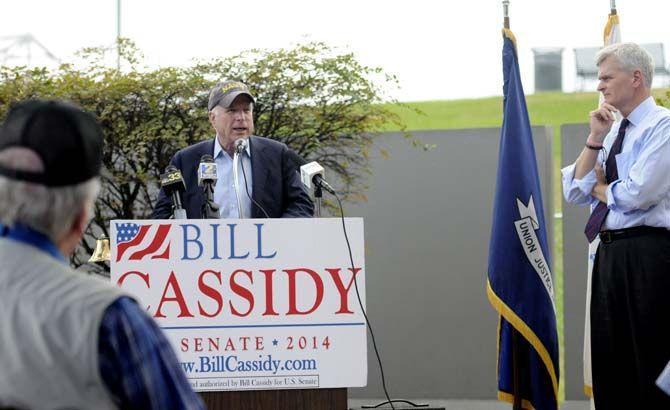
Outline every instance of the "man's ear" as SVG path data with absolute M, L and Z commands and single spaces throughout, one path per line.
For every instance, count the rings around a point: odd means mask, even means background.
M 83 237 L 84 232 L 88 226 L 89 216 L 89 210 L 88 206 L 83 206 L 77 214 L 71 228 L 71 233 L 75 234 L 80 237 Z
M 81 241 L 88 224 L 89 216 L 89 211 L 88 204 L 80 208 L 67 231 L 57 240 L 55 242 L 62 254 L 69 257 L 73 253 L 77 246 Z
M 644 79 L 641 70 L 637 69 L 633 71 L 633 84 L 636 88 L 639 87 L 644 87 Z

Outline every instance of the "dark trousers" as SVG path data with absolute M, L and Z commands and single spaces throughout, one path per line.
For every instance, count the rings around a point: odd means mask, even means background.
M 609 243 L 601 243 L 596 257 L 593 274 L 591 308 L 592 365 L 593 375 L 593 394 L 597 410 L 620 409 L 670 409 L 670 398 L 655 385 L 655 381 L 670 359 L 670 234 L 661 231 L 617 239 Z

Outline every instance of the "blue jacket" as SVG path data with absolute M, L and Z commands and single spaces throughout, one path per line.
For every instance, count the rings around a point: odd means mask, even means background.
M 292 217 L 313 217 L 313 204 L 303 187 L 295 166 L 287 155 L 288 147 L 284 144 L 267 138 L 250 136 L 251 163 L 253 176 L 252 198 L 262 206 L 271 218 Z M 186 185 L 186 190 L 181 196 L 182 206 L 186 211 L 188 219 L 200 219 L 204 197 L 202 188 L 198 186 L 197 171 L 202 155 L 207 154 L 212 155 L 214 151 L 214 139 L 192 145 L 177 152 L 170 162 L 181 171 Z M 166 219 L 172 216 L 172 205 L 171 198 L 161 189 L 152 215 L 152 219 Z M 252 201 L 251 218 L 265 218 L 263 211 Z

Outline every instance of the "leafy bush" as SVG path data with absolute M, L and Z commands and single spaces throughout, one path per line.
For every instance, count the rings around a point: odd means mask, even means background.
M 228 79 L 241 80 L 249 85 L 257 100 L 254 111 L 256 134 L 282 141 L 310 160 L 317 160 L 329 170 L 329 177 L 347 199 L 362 199 L 352 193 L 363 191 L 369 156 L 375 146 L 375 137 L 385 124 L 392 123 L 404 130 L 398 116 L 386 108 L 383 88 L 397 86 L 396 79 L 383 73 L 382 69 L 364 66 L 350 53 L 341 53 L 323 43 L 311 42 L 280 50 L 250 50 L 232 57 L 200 62 L 185 68 L 172 67 L 152 69 L 142 66 L 142 55 L 130 40 L 120 40 L 119 51 L 123 69 L 111 68 L 103 62 L 110 50 L 102 48 L 83 49 L 76 63 L 67 63 L 52 71 L 42 68 L 0 67 L 0 116 L 4 117 L 11 104 L 29 98 L 53 98 L 70 100 L 96 115 L 105 133 L 103 189 L 95 208 L 95 217 L 82 245 L 71 261 L 78 267 L 92 252 L 98 233 L 108 234 L 108 221 L 112 219 L 138 219 L 148 217 L 156 199 L 160 174 L 176 151 L 188 145 L 215 136 L 207 118 L 208 91 L 215 83 Z

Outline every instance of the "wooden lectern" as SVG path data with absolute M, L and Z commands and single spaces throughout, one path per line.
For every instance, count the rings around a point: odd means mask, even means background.
M 277 390 L 249 391 L 205 392 L 200 393 L 208 409 L 213 410 L 304 410 L 347 410 L 347 389 L 343 388 L 333 389 Z

